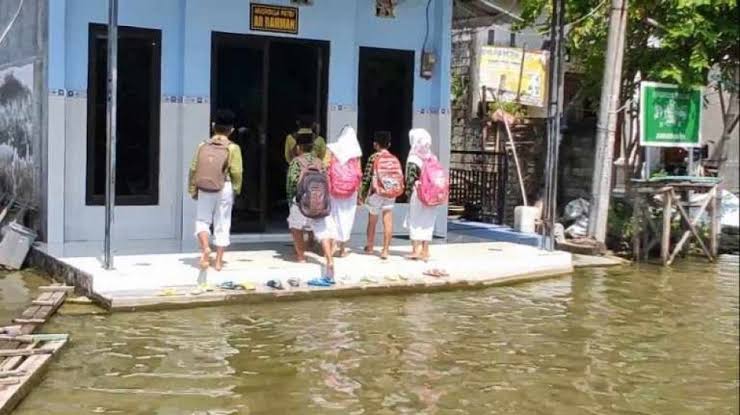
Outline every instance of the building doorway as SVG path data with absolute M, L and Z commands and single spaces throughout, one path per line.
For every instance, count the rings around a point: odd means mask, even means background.
M 241 233 L 258 232 L 287 232 L 288 203 L 285 199 L 285 184 L 287 164 L 284 158 L 284 144 L 286 135 L 294 131 L 299 115 L 310 115 L 318 122 L 321 135 L 325 136 L 327 99 L 329 42 L 264 36 L 230 34 L 214 32 L 212 36 L 211 101 L 211 113 L 221 108 L 231 109 L 237 116 L 237 129 L 232 138 L 241 148 L 244 162 L 243 192 L 235 201 L 232 222 L 232 231 Z
M 366 157 L 372 154 L 373 134 L 377 131 L 389 131 L 392 137 L 391 152 L 395 154 L 404 165 L 409 149 L 408 133 L 412 125 L 413 107 L 414 51 L 361 47 L 359 57 L 358 110 L 358 133 L 363 152 Z

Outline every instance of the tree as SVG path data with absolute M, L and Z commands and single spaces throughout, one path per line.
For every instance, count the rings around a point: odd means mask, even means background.
M 737 89 L 737 80 L 733 73 L 740 63 L 740 51 L 737 46 L 740 39 L 740 8 L 735 0 L 631 0 L 627 36 L 625 44 L 621 102 L 626 102 L 634 91 L 636 74 L 641 74 L 642 79 L 660 82 L 674 83 L 686 87 L 707 85 L 710 71 L 714 68 L 718 68 L 725 89 Z M 594 0 L 566 0 L 566 22 L 574 22 L 568 26 L 567 39 L 568 56 L 583 75 L 581 97 L 598 98 L 603 69 L 608 20 L 608 1 Z M 549 20 L 549 0 L 522 0 L 524 22 L 520 26 L 536 26 L 539 18 L 544 15 Z M 598 102 L 597 98 L 589 102 Z

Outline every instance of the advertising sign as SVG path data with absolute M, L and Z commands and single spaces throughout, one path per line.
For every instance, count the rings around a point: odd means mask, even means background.
M 524 50 L 520 48 L 493 46 L 483 46 L 481 50 L 479 78 L 479 85 L 486 87 L 488 101 L 499 100 L 506 102 L 517 102 L 524 105 L 539 107 L 545 107 L 547 100 L 547 80 L 549 53 L 543 50 Z
M 702 88 L 696 88 L 689 90 L 679 89 L 676 85 L 648 82 L 642 82 L 640 89 L 640 145 L 651 147 L 701 147 L 701 128 Z

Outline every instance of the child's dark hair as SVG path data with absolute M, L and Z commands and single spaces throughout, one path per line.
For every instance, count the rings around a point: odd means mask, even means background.
M 391 133 L 388 131 L 376 131 L 373 140 L 380 148 L 386 149 L 390 147 L 391 141 Z
M 304 133 L 300 134 L 297 134 L 296 139 L 296 143 L 304 153 L 308 153 L 313 150 L 314 140 L 315 136 L 311 133 Z
M 298 117 L 297 121 L 297 125 L 299 129 L 306 128 L 313 128 L 314 120 L 312 116 L 311 115 L 303 114 Z
M 213 119 L 214 126 L 213 129 L 215 134 L 225 135 L 230 133 L 234 127 L 235 121 L 235 117 L 234 113 L 230 110 L 226 109 L 220 109 L 215 112 Z

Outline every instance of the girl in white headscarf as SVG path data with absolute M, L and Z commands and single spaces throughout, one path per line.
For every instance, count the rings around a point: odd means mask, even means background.
M 426 130 L 418 128 L 410 130 L 409 135 L 411 147 L 406 166 L 406 192 L 410 205 L 408 215 L 404 224 L 409 230 L 413 248 L 412 253 L 406 258 L 414 260 L 429 260 L 429 244 L 432 240 L 437 208 L 425 206 L 417 196 L 417 187 L 425 160 L 434 157 L 431 148 L 431 136 Z
M 345 245 L 350 239 L 354 222 L 357 205 L 357 193 L 362 177 L 360 162 L 362 152 L 354 128 L 348 125 L 343 128 L 339 136 L 327 145 L 328 151 L 325 159 L 330 175 L 330 183 L 333 178 L 331 173 L 342 170 L 346 179 L 341 181 L 346 183 L 348 179 L 356 181 L 357 185 L 353 193 L 337 195 L 337 191 L 332 191 L 331 215 L 336 225 L 337 232 L 336 239 L 339 257 L 345 256 Z M 334 163 L 339 165 L 338 169 L 332 169 Z M 346 187 L 342 193 L 347 193 Z

